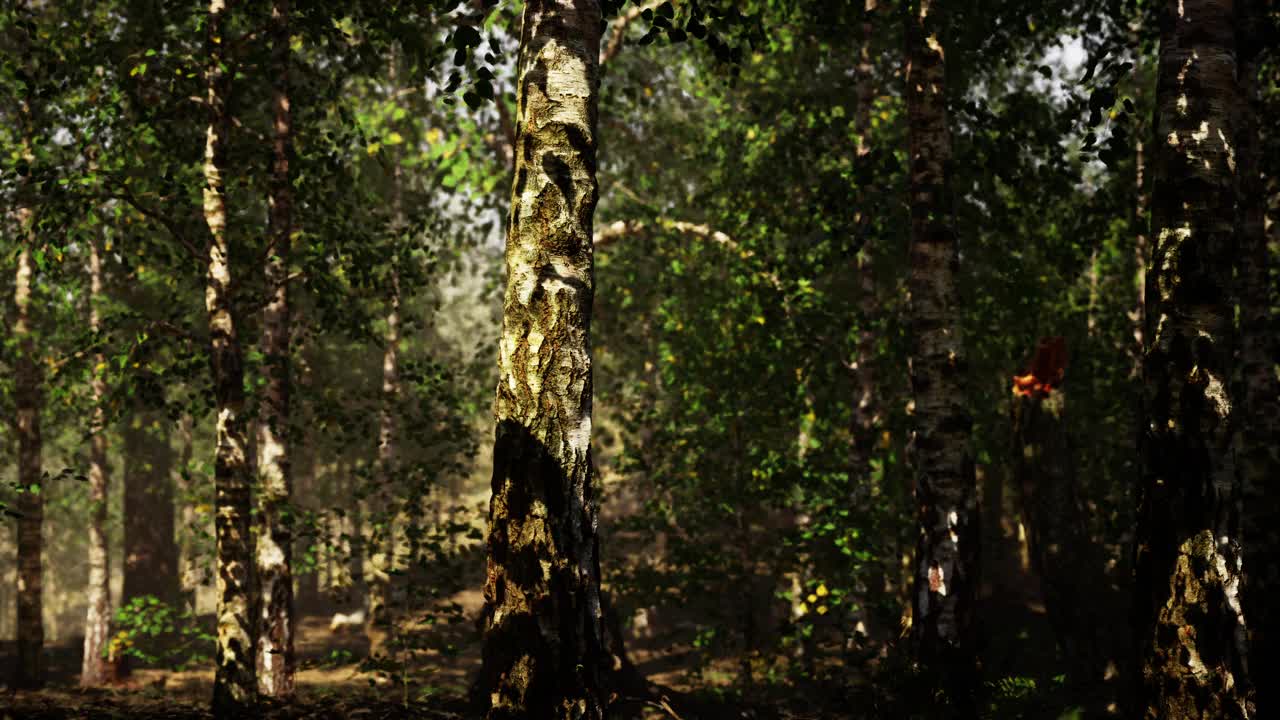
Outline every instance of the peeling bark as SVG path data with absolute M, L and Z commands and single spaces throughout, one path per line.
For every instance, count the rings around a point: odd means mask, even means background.
M 1143 368 L 1145 414 L 1136 554 L 1135 619 L 1141 674 L 1138 700 L 1146 718 L 1253 718 L 1253 693 L 1246 668 L 1246 627 L 1241 605 L 1240 483 L 1233 445 L 1237 415 L 1233 393 L 1233 266 L 1236 259 L 1237 157 L 1236 137 L 1242 98 L 1237 79 L 1237 29 L 1231 0 L 1166 0 L 1162 8 L 1153 165 L 1153 253 L 1147 288 L 1148 317 Z
M 203 211 L 209 233 L 206 302 L 209 326 L 210 358 L 216 410 L 215 492 L 215 526 L 217 553 L 215 677 L 212 702 L 214 714 L 230 717 L 244 713 L 256 701 L 256 601 L 253 583 L 254 565 L 251 534 L 251 492 L 246 420 L 244 416 L 243 356 L 232 310 L 230 252 L 226 231 L 227 215 L 225 199 L 226 145 L 229 117 L 227 103 L 230 92 L 231 74 L 223 42 L 227 10 L 225 0 L 210 0 L 206 22 L 208 123 L 204 164 Z
M 978 545 L 980 533 L 974 466 L 968 443 L 972 420 L 965 405 L 963 385 L 964 350 L 959 319 L 960 310 L 956 282 L 959 260 L 950 183 L 952 155 L 945 83 L 945 57 L 939 33 L 944 26 L 937 0 L 919 0 L 911 5 L 906 31 L 907 51 L 906 83 L 910 150 L 911 243 L 909 256 L 910 328 L 912 339 L 910 378 L 914 404 L 914 426 L 910 449 L 920 521 L 913 603 L 913 643 L 917 658 L 928 673 L 944 681 L 952 704 L 961 715 L 975 714 L 974 693 L 977 687 L 973 617 L 978 578 Z
M 290 409 L 290 356 L 291 322 L 288 274 L 291 251 L 292 219 L 292 193 L 289 163 L 292 141 L 289 83 L 289 0 L 273 0 L 270 28 L 272 61 L 276 75 L 273 90 L 274 121 L 273 160 L 270 183 L 268 240 L 271 246 L 265 268 L 266 282 L 270 298 L 264 312 L 262 347 L 266 377 L 262 417 L 258 429 L 261 522 L 255 557 L 262 601 L 261 629 L 257 650 L 257 687 L 263 695 L 287 700 L 295 694 L 295 626 L 292 565 L 294 511 L 289 507 L 292 499 Z
M 596 131 L 601 14 L 596 0 L 531 0 L 525 4 L 519 66 L 516 176 L 506 249 L 507 277 L 495 411 L 496 431 L 485 588 L 483 666 L 474 691 L 488 718 L 602 718 L 604 701 L 603 673 L 608 664 L 601 605 L 597 531 L 597 502 L 590 449 L 592 389 L 589 331 L 593 292 L 592 220 L 597 198 Z
M 107 390 L 105 381 L 106 361 L 102 352 L 94 354 L 94 366 L 91 384 L 94 407 L 91 425 L 89 483 L 90 521 L 88 531 L 88 556 L 89 574 L 86 592 L 86 619 L 80 683 L 81 687 L 96 687 L 110 680 L 109 664 L 104 654 L 108 643 L 111 617 L 107 533 L 107 504 L 109 480 L 107 462 L 106 420 L 104 404 Z M 101 330 L 99 306 L 103 299 L 101 257 L 98 239 L 89 241 L 90 261 L 89 329 L 96 336 Z
M 18 207 L 18 220 L 26 238 L 18 256 L 14 297 L 16 316 L 12 332 L 17 345 L 14 379 L 14 393 L 18 447 L 18 482 L 23 488 L 14 506 L 21 516 L 17 521 L 17 586 L 16 653 L 13 686 L 20 689 L 35 689 L 43 686 L 45 679 L 43 604 L 42 530 L 45 492 L 41 462 L 42 441 L 40 419 L 42 400 L 42 373 L 36 357 L 31 319 L 32 282 L 33 272 L 31 249 L 35 241 L 34 214 L 29 207 Z

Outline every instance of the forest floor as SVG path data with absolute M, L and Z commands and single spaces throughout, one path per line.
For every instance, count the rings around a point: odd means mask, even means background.
M 399 718 L 450 720 L 472 717 L 465 700 L 469 680 L 480 664 L 480 638 L 473 621 L 483 601 L 478 590 L 471 589 L 450 598 L 461 606 L 464 622 L 434 625 L 419 645 L 450 648 L 444 653 L 431 649 L 417 651 L 406 666 L 371 669 L 360 661 L 368 655 L 369 641 L 362 629 L 331 632 L 329 611 L 301 616 L 297 639 L 297 700 L 286 706 L 263 705 L 262 718 L 326 718 L 360 720 Z M 46 647 L 48 685 L 39 692 L 0 691 L 0 720 L 44 720 L 82 718 L 212 719 L 207 703 L 212 694 L 213 670 L 210 664 L 181 671 L 140 667 L 112 687 L 84 690 L 77 687 L 82 651 L 79 640 Z M 656 697 L 615 702 L 610 717 L 640 720 L 719 718 L 815 718 L 833 715 L 782 711 L 765 697 L 749 705 L 715 689 L 731 684 L 738 661 L 726 659 L 713 665 L 696 688 L 689 682 L 689 671 L 696 662 L 692 646 L 658 637 L 658 642 L 639 642 L 629 649 L 630 659 L 659 692 Z M 12 642 L 0 643 L 0 657 L 13 658 Z
M 910 717 L 930 690 L 901 684 L 892 649 L 897 637 L 896 620 L 889 617 L 855 660 L 834 647 L 825 648 L 829 663 L 817 673 L 828 680 L 797 682 L 786 667 L 757 663 L 754 684 L 744 692 L 741 682 L 744 658 L 729 654 L 710 661 L 695 648 L 687 617 L 654 616 L 653 632 L 632 632 L 627 641 L 629 658 L 654 691 L 650 697 L 615 702 L 609 716 L 618 720 L 795 720 Z M 469 681 L 480 665 L 480 636 L 475 623 L 483 600 L 477 586 L 448 597 L 458 611 L 454 621 L 404 628 L 400 631 L 416 649 L 403 664 L 371 668 L 365 663 L 370 643 L 362 628 L 333 632 L 329 623 L 342 606 L 299 607 L 297 700 L 287 706 L 264 705 L 264 718 L 326 718 L 360 720 L 399 718 L 450 720 L 472 717 L 465 700 Z M 1096 708 L 1107 704 L 1076 697 L 1060 685 L 1053 638 L 1017 528 L 1006 513 L 990 526 L 984 553 L 985 571 L 979 622 L 983 638 L 982 663 L 987 683 L 986 718 L 1052 719 L 1085 717 L 1084 705 Z M 95 718 L 211 719 L 208 707 L 214 673 L 209 665 L 179 672 L 156 668 L 138 668 L 126 681 L 110 688 L 82 690 L 77 687 L 82 647 L 78 640 L 47 647 L 49 686 L 41 692 L 15 693 L 0 690 L 0 720 Z M 0 658 L 14 658 L 12 642 L 0 642 Z M 0 679 L 9 677 L 9 668 L 0 667 Z M 1114 716 L 1114 711 L 1087 715 Z

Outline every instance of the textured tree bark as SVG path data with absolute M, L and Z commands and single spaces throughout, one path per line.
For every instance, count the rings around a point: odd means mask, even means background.
M 14 293 L 16 316 L 12 332 L 17 345 L 14 379 L 14 393 L 18 447 L 18 482 L 23 488 L 14 506 L 21 515 L 17 522 L 17 581 L 16 658 L 13 686 L 20 689 L 40 688 L 45 683 L 43 604 L 42 531 L 45 487 L 42 477 L 40 412 L 42 403 L 41 370 L 36 358 L 31 318 L 32 285 L 33 273 L 31 249 L 35 242 L 34 215 L 30 208 L 20 206 L 17 217 L 27 240 L 19 252 Z
M 592 388 L 589 330 L 593 292 L 592 220 L 598 192 L 595 174 L 599 50 L 602 22 L 596 0 L 531 0 L 525 4 L 519 60 L 517 162 L 506 250 L 507 278 L 495 413 L 497 422 L 489 524 L 482 669 L 474 691 L 488 718 L 602 718 L 604 701 L 603 673 L 609 663 L 602 622 L 597 531 L 597 502 L 590 449 Z
M 1238 85 L 1236 20 L 1231 0 L 1167 0 L 1162 6 L 1152 193 L 1154 249 L 1147 287 L 1148 318 L 1143 368 L 1145 414 L 1136 554 L 1135 619 L 1141 674 L 1138 700 L 1146 718 L 1252 718 L 1253 693 L 1246 669 L 1246 628 L 1241 607 L 1240 481 L 1233 449 L 1236 415 L 1233 405 L 1233 267 L 1237 252 L 1236 138 L 1242 99 Z
M 937 675 L 949 690 L 950 700 L 960 714 L 975 714 L 973 694 L 977 687 L 973 617 L 978 578 L 978 545 L 980 533 L 973 462 L 968 442 L 972 421 L 965 404 L 962 380 L 964 357 L 956 282 L 959 260 L 950 186 L 951 145 L 945 83 L 945 59 L 939 33 L 944 26 L 937 0 L 919 0 L 911 5 L 906 31 L 907 51 L 906 83 L 909 132 L 911 237 L 909 280 L 912 345 L 910 371 L 915 423 L 911 446 L 920 529 L 916 560 L 912 632 L 917 658 L 929 675 Z
M 251 497 L 243 382 L 243 357 L 232 310 L 230 254 L 226 233 L 227 216 L 224 186 L 231 74 L 223 44 L 227 10 L 225 0 L 210 0 L 206 24 L 208 126 L 203 171 L 205 182 L 203 194 L 204 217 L 210 233 L 206 296 L 209 327 L 211 368 L 217 416 L 215 463 L 215 527 L 217 551 L 217 635 L 212 705 L 215 715 L 231 717 L 245 712 L 256 701 L 256 634 L 257 606 L 253 583 L 254 568 L 251 531 Z
M 1262 1 L 1242 2 L 1242 44 L 1239 71 L 1242 112 L 1237 145 L 1240 203 L 1237 219 L 1240 247 L 1237 281 L 1240 285 L 1241 372 L 1244 394 L 1239 456 L 1243 478 L 1245 561 L 1249 579 L 1244 589 L 1244 610 L 1250 624 L 1250 668 L 1280 667 L 1280 605 L 1275 600 L 1280 590 L 1280 530 L 1275 521 L 1280 511 L 1280 497 L 1275 490 L 1280 476 L 1280 382 L 1275 374 L 1280 355 L 1280 327 L 1271 313 L 1276 303 L 1272 274 L 1275 269 L 1265 224 L 1267 198 L 1260 167 L 1262 153 L 1258 119 L 1266 117 L 1260 101 L 1258 76 L 1263 28 Z M 1280 697 L 1274 683 L 1261 682 L 1256 686 L 1258 718 L 1280 715 Z
M 295 692 L 294 606 L 292 562 L 292 532 L 295 516 L 290 504 L 292 500 L 290 406 L 291 383 L 290 372 L 291 313 L 288 281 L 292 230 L 292 197 L 289 162 L 292 145 L 292 131 L 289 88 L 290 41 L 288 0 L 274 0 L 271 13 L 270 36 L 275 77 L 272 102 L 274 109 L 273 163 L 270 184 L 268 241 L 271 247 L 265 266 L 266 284 L 270 297 L 264 312 L 262 347 L 266 376 L 258 446 L 261 489 L 260 508 L 261 526 L 257 537 L 256 560 L 262 604 L 257 652 L 257 678 L 260 693 L 287 701 Z
M 1018 483 L 1023 514 L 1028 521 L 1031 562 L 1039 578 L 1047 615 L 1070 671 L 1069 680 L 1074 686 L 1088 686 L 1101 679 L 1109 657 L 1106 625 L 1098 607 L 1105 581 L 1102 558 L 1094 549 L 1088 533 L 1083 498 L 1075 472 L 1072 450 L 1067 431 L 1065 390 L 1059 386 L 1046 396 L 1018 395 L 1013 398 L 1014 468 Z
M 109 666 L 104 654 L 108 641 L 111 615 L 109 583 L 108 546 L 106 529 L 108 488 L 106 421 L 104 404 L 107 390 L 105 381 L 106 361 L 102 352 L 94 354 L 94 365 L 91 387 L 94 403 L 93 417 L 91 425 L 89 483 L 90 518 L 88 545 L 89 578 L 86 593 L 86 610 L 85 633 L 80 684 L 83 688 L 102 685 L 110 679 Z M 90 239 L 90 329 L 96 336 L 101 330 L 99 306 L 103 299 L 101 258 L 98 239 Z

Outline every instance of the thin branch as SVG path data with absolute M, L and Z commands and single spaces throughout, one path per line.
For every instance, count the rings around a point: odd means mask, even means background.
M 697 237 L 708 240 L 736 253 L 744 260 L 756 257 L 754 252 L 743 248 L 730 236 L 707 225 L 665 218 L 658 218 L 654 222 L 658 229 Z M 626 237 L 644 234 L 650 228 L 645 223 L 637 221 L 617 221 L 598 230 L 593 237 L 593 246 L 597 249 L 604 248 Z M 758 274 L 777 290 L 783 293 L 784 289 L 782 281 L 773 271 L 762 271 Z
M 205 256 L 196 246 L 192 244 L 180 227 L 173 219 L 147 206 L 132 193 L 128 186 L 121 184 L 119 193 L 110 197 L 123 200 L 140 213 L 158 223 L 166 229 L 176 241 L 180 243 L 195 259 L 201 259 Z
M 625 13 L 619 16 L 614 22 L 607 41 L 601 51 L 599 58 L 599 65 L 603 66 L 615 57 L 621 50 L 628 27 L 647 10 L 653 10 L 662 3 L 658 0 L 653 0 L 643 5 L 636 5 L 632 7 Z

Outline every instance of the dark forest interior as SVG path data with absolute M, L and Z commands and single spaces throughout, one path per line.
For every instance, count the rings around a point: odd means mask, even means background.
M 1263 0 L 0 0 L 0 718 L 481 718 L 497 720 L 922 718 L 1240 720 L 1280 717 L 1273 672 L 1280 660 L 1280 396 L 1280 6 Z

